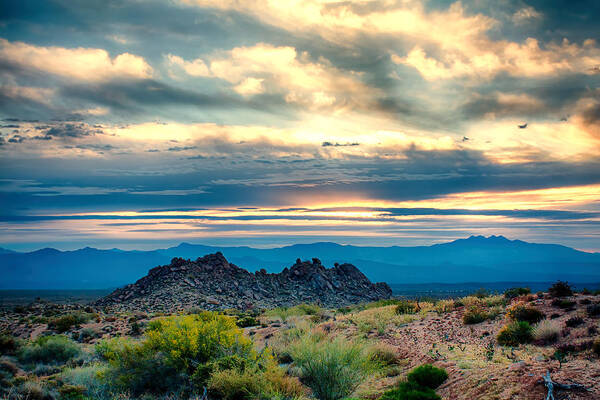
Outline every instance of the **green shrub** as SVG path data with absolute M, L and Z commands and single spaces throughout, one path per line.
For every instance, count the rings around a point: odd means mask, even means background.
M 312 389 L 315 396 L 321 400 L 337 400 L 351 395 L 366 378 L 379 367 L 370 357 L 365 345 L 338 337 L 333 339 L 327 338 L 316 338 L 311 335 L 306 335 L 291 345 L 291 355 L 295 364 L 299 367 L 303 382 Z
M 170 317 L 154 320 L 149 324 L 142 339 L 138 341 L 119 339 L 101 342 L 96 348 L 97 354 L 109 362 L 110 367 L 102 375 L 104 381 L 112 383 L 116 390 L 129 392 L 135 396 L 145 393 L 166 393 L 177 389 L 193 391 L 205 386 L 212 372 L 222 369 L 243 368 L 258 362 L 259 358 L 250 341 L 236 325 L 234 318 L 213 312 L 204 312 L 197 314 Z
M 12 355 L 16 354 L 19 349 L 21 345 L 21 341 L 13 336 L 8 334 L 0 334 L 0 355 Z
M 447 372 L 443 369 L 435 367 L 429 364 L 425 364 L 413 369 L 407 376 L 407 380 L 400 383 L 397 388 L 385 392 L 380 398 L 380 400 L 441 400 L 440 396 L 436 394 L 434 389 L 438 387 L 447 380 L 448 376 Z
M 226 400 L 284 399 L 298 398 L 305 394 L 305 389 L 298 380 L 286 375 L 284 371 L 271 360 L 266 362 L 266 365 L 260 367 L 256 365 L 248 368 L 240 369 L 219 370 L 214 372 L 211 376 L 208 382 L 208 387 L 211 393 L 217 394 L 219 398 Z
M 471 324 L 475 324 L 480 323 L 488 319 L 489 315 L 485 310 L 480 307 L 472 306 L 463 314 L 463 323 L 468 325 Z
M 396 308 L 395 310 L 396 314 L 414 314 L 417 310 L 417 306 L 414 302 L 406 300 L 400 300 L 397 304 Z
M 62 381 L 68 384 L 76 386 L 82 386 L 86 388 L 86 394 L 90 399 L 101 400 L 110 400 L 116 398 L 116 393 L 112 393 L 108 385 L 100 380 L 100 376 L 106 371 L 107 366 L 103 364 L 98 363 L 81 367 L 65 369 L 60 376 Z
M 521 344 L 530 343 L 533 339 L 533 334 L 531 325 L 527 322 L 523 321 L 516 321 L 503 327 L 498 334 L 497 340 L 500 345 L 507 346 L 517 346 Z
M 511 299 L 522 296 L 527 295 L 531 293 L 531 289 L 526 287 L 514 287 L 516 288 L 511 288 L 507 289 L 504 293 L 504 297 L 508 299 Z
M 378 400 L 440 400 L 441 398 L 434 390 L 426 387 L 422 387 L 410 382 L 401 382 L 397 388 L 388 391 L 383 394 Z
M 88 327 L 83 329 L 79 332 L 78 341 L 83 342 L 88 342 L 93 339 L 100 337 L 100 332 Z
M 50 320 L 49 324 L 49 328 L 56 330 L 59 333 L 63 333 L 68 331 L 74 327 L 78 327 L 80 324 L 88 322 L 91 318 L 90 314 L 84 313 L 74 313 L 61 316 Z
M 435 389 L 448 379 L 448 374 L 444 369 L 438 368 L 430 364 L 425 364 L 420 366 L 413 369 L 407 376 L 407 381 L 415 383 L 420 386 L 425 387 L 432 389 Z
M 260 322 L 254 317 L 249 315 L 246 315 L 239 317 L 236 322 L 237 326 L 241 328 L 256 326 L 260 325 Z
M 560 298 L 558 297 L 563 297 L 572 296 L 573 292 L 571 287 L 567 282 L 559 281 L 555 283 L 549 288 L 549 294 L 553 297 Z
M 63 335 L 53 335 L 40 337 L 22 348 L 18 355 L 20 361 L 24 363 L 35 363 L 58 364 L 62 364 L 78 356 L 81 352 L 79 345 Z
M 534 324 L 544 319 L 545 315 L 540 311 L 536 308 L 523 303 L 519 303 L 511 307 L 508 311 L 508 316 L 514 321 L 524 321 L 529 323 Z

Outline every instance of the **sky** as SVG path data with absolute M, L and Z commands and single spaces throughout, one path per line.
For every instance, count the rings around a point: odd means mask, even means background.
M 131 249 L 166 247 L 181 242 L 264 247 L 321 241 L 360 245 L 426 245 L 474 235 L 501 235 L 539 243 L 558 243 L 589 251 L 600 251 L 600 1 L 532 0 L 398 1 L 169 0 L 20 0 L 0 3 L 0 246 L 21 251 L 49 247 L 73 249 L 85 246 Z

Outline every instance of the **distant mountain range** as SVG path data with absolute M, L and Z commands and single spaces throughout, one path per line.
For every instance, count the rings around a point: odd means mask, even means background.
M 270 272 L 279 272 L 293 260 L 318 257 L 326 267 L 336 263 L 350 263 L 358 267 L 371 281 L 395 284 L 422 283 L 499 282 L 514 281 L 547 282 L 559 279 L 582 283 L 600 282 L 600 253 L 589 253 L 576 250 L 562 245 L 530 243 L 518 240 L 510 240 L 502 236 L 472 236 L 468 238 L 430 246 L 404 247 L 400 246 L 382 247 L 362 247 L 325 242 L 309 244 L 301 244 L 269 249 L 260 249 L 248 247 L 228 247 L 199 245 L 184 243 L 174 247 L 149 251 L 102 250 L 88 247 L 73 251 L 64 251 L 48 248 L 26 253 L 0 249 L 0 289 L 90 289 L 118 287 L 139 279 L 155 266 L 169 264 L 173 257 L 194 259 L 220 250 L 229 261 L 250 271 L 254 271 L 263 268 Z

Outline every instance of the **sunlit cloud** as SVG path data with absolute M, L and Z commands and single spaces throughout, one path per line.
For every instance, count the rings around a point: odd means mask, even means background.
M 154 71 L 143 58 L 129 53 L 122 53 L 112 59 L 106 50 L 94 48 L 81 48 L 47 47 L 37 46 L 21 42 L 10 42 L 5 39 L 0 39 L 0 57 L 25 69 L 32 69 L 68 78 L 84 81 L 101 81 L 111 79 L 133 78 L 138 79 L 150 78 Z
M 203 59 L 187 61 L 178 56 L 169 54 L 167 58 L 171 66 L 179 67 L 190 76 L 201 77 L 215 77 L 231 83 L 233 90 L 242 95 L 252 95 L 264 93 L 282 93 L 287 102 L 301 104 L 310 109 L 336 105 L 342 108 L 348 103 L 362 101 L 374 90 L 361 83 L 357 76 L 339 71 L 324 59 L 317 63 L 310 61 L 307 54 L 298 53 L 293 47 L 285 46 L 278 47 L 263 43 L 250 47 L 238 47 L 231 50 L 207 57 L 206 63 Z

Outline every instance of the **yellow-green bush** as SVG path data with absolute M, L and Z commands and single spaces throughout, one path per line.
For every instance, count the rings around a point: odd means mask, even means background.
M 213 373 L 208 381 L 208 387 L 210 392 L 225 400 L 247 400 L 262 399 L 285 398 L 298 398 L 306 395 L 306 390 L 297 379 L 289 376 L 272 360 L 267 359 L 265 362 L 241 369 L 218 370 Z
M 144 393 L 166 393 L 176 389 L 192 392 L 204 386 L 214 371 L 226 369 L 242 369 L 257 363 L 259 358 L 249 338 L 245 337 L 242 330 L 237 327 L 235 318 L 212 312 L 203 312 L 198 314 L 161 318 L 151 322 L 140 341 L 120 339 L 102 342 L 97 345 L 97 353 L 109 363 L 110 368 L 102 374 L 105 381 L 113 384 L 117 390 L 126 391 L 136 395 Z
M 507 346 L 516 346 L 523 344 L 530 343 L 533 339 L 533 329 L 529 323 L 524 321 L 516 321 L 503 327 L 499 332 L 497 336 L 497 340 L 500 345 Z
M 545 315 L 540 311 L 536 308 L 525 303 L 520 302 L 511 306 L 508 310 L 507 315 L 514 321 L 524 321 L 529 323 L 534 324 L 544 319 Z

